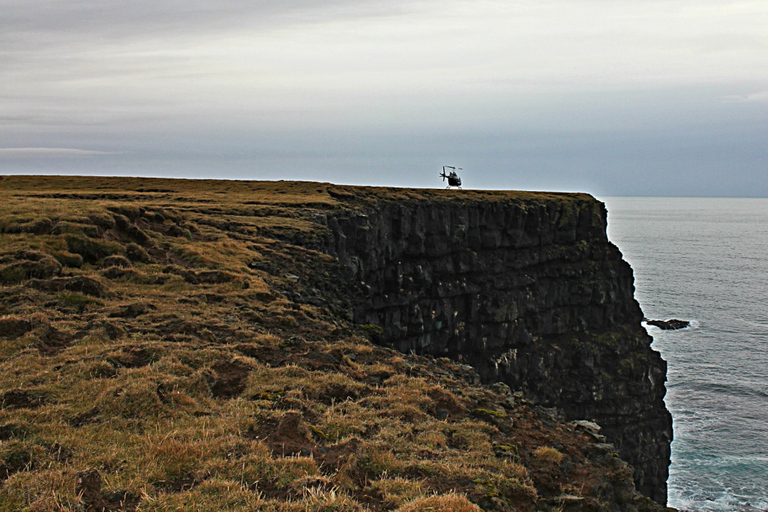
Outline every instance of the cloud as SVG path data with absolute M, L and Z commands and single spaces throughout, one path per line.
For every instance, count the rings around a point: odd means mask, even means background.
M 80 158 L 104 155 L 114 155 L 118 152 L 109 152 L 68 148 L 25 147 L 27 148 L 0 148 L 0 159 L 6 158 L 13 159 L 37 158 L 41 157 L 46 158 Z
M 765 91 L 760 91 L 751 93 L 735 95 L 730 95 L 723 97 L 724 101 L 732 103 L 768 103 L 768 90 L 763 90 Z
M 311 0 L 256 1 L 248 0 L 221 0 L 215 3 L 205 0 L 186 0 L 182 3 L 172 0 L 136 0 L 128 3 L 118 0 L 102 0 L 96 3 L 88 0 L 69 0 L 64 3 L 45 0 L 0 0 L 0 19 L 3 23 L 5 38 L 10 34 L 38 44 L 46 44 L 57 38 L 72 43 L 85 41 L 107 43 L 151 38 L 171 40 L 180 35 L 188 34 L 204 39 L 213 34 L 220 34 L 243 29 L 258 31 L 266 29 L 270 30 L 293 24 L 312 24 L 326 20 L 385 15 L 402 10 L 407 2 L 393 2 L 389 6 L 372 0 L 329 0 L 322 2 Z

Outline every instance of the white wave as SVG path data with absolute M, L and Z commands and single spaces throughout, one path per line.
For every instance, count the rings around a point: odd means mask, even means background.
M 723 490 L 721 495 L 717 496 L 709 496 L 696 493 L 684 496 L 679 495 L 680 490 L 670 490 L 669 506 L 676 508 L 682 512 L 768 512 L 768 503 L 765 499 L 749 500 L 739 496 L 732 489 L 728 488 Z

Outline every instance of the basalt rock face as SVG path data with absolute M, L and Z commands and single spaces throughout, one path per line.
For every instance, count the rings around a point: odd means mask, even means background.
M 606 235 L 606 212 L 603 204 L 584 194 L 498 194 L 462 192 L 453 197 L 415 192 L 396 198 L 339 188 L 334 195 L 347 205 L 318 220 L 329 227 L 322 249 L 348 266 L 350 283 L 355 288 L 354 322 L 381 326 L 381 343 L 406 352 L 449 357 L 475 366 L 484 382 L 502 381 L 545 406 L 556 407 L 569 419 L 594 419 L 624 459 L 634 465 L 636 488 L 659 503 L 665 504 L 671 437 L 671 417 L 664 404 L 666 366 L 641 324 L 644 316 L 634 298 L 633 272 Z

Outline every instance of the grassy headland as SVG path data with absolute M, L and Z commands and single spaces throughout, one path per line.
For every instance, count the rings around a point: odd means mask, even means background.
M 351 325 L 339 275 L 343 270 L 333 258 L 289 242 L 322 236 L 324 227 L 312 219 L 319 213 L 352 206 L 369 195 L 428 196 L 437 201 L 457 200 L 454 192 L 360 189 L 315 183 L 201 181 L 80 177 L 0 177 L 0 510 L 205 510 L 340 511 L 606 510 L 611 503 L 631 503 L 654 511 L 655 504 L 632 495 L 630 469 L 588 433 L 561 423 L 503 385 L 481 386 L 472 369 L 448 360 L 405 355 L 370 344 L 377 327 Z M 476 196 L 532 197 L 528 193 L 464 192 Z

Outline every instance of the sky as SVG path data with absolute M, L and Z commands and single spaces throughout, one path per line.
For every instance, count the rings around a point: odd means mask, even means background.
M 438 1 L 302 0 L 183 0 L 0 0 L 0 174 L 57 174 L 312 181 L 402 187 L 444 187 L 438 175 L 443 165 L 461 166 L 465 188 L 579 191 L 601 196 L 768 196 L 768 1 L 690 0 L 442 0 Z

